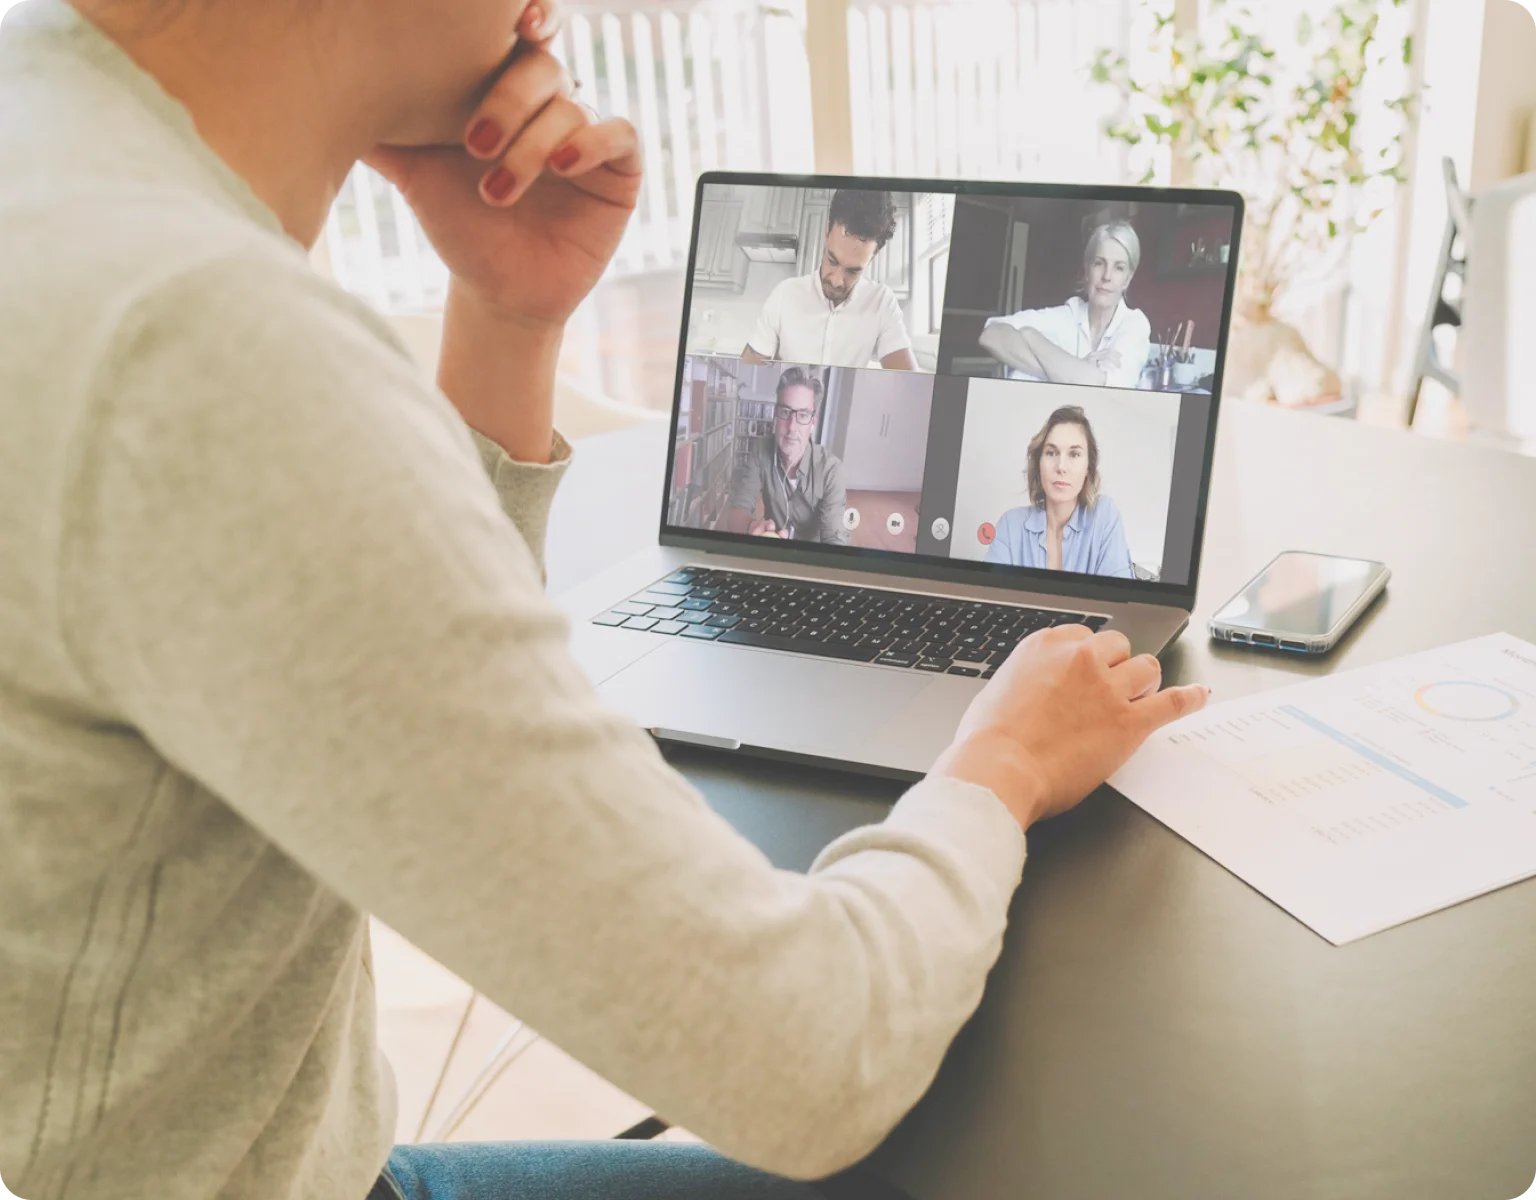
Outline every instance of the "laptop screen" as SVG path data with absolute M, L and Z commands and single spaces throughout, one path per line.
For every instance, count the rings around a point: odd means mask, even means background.
M 663 528 L 854 567 L 914 558 L 1027 581 L 1062 573 L 1159 591 L 1188 591 L 1195 580 L 1241 217 L 1241 201 L 1230 193 L 840 180 L 833 186 L 787 186 L 766 177 L 710 175 L 700 185 Z

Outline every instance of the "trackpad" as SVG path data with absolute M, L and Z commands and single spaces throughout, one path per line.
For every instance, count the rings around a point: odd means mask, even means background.
M 600 693 L 648 728 L 663 728 L 737 741 L 743 744 L 829 755 L 849 754 L 873 735 L 932 681 L 926 677 L 758 650 L 674 641 L 615 675 L 600 687 Z

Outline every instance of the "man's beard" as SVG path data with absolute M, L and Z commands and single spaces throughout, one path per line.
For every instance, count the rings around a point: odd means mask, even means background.
M 845 291 L 838 291 L 829 283 L 824 275 L 821 279 L 824 296 L 828 301 L 834 304 L 839 304 L 845 301 L 851 292 L 851 288 Z

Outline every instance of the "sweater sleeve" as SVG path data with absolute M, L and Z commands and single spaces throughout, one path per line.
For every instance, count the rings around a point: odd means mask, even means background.
M 556 491 L 571 461 L 571 447 L 559 433 L 555 432 L 549 464 L 522 463 L 511 458 L 499 444 L 471 429 L 483 470 L 495 489 L 501 507 L 516 528 L 543 573 L 544 553 L 550 508 Z
M 497 489 L 525 469 L 474 470 L 477 447 L 451 408 L 338 292 L 263 263 L 224 261 L 161 284 L 131 309 L 96 374 L 92 412 L 78 439 L 61 573 L 62 617 L 78 667 L 108 706 L 152 744 L 185 785 L 205 788 L 341 897 L 380 918 L 593 1069 L 738 1159 L 794 1177 L 824 1176 L 865 1156 L 928 1087 L 952 1038 L 979 1002 L 1024 860 L 1024 836 L 991 792 L 954 781 L 918 784 L 883 823 L 840 840 L 806 876 L 778 871 L 710 809 L 633 723 L 605 706 L 568 656 L 565 620 L 542 594 L 529 519 L 545 510 L 534 495 L 556 472 L 534 470 L 521 537 L 498 505 Z

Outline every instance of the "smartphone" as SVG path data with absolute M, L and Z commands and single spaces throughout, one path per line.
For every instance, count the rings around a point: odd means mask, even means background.
M 1326 654 L 1383 591 L 1391 573 L 1383 563 L 1296 551 L 1282 552 L 1214 615 L 1209 625 L 1211 639 L 1306 654 Z

